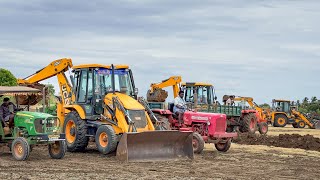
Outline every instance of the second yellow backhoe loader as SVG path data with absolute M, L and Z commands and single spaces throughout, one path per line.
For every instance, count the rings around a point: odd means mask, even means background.
M 88 146 L 89 137 L 94 138 L 98 150 L 103 154 L 107 154 L 116 150 L 118 159 L 128 161 L 161 160 L 165 159 L 186 158 L 193 158 L 192 136 L 192 132 L 166 131 L 156 131 L 145 108 L 137 100 L 137 90 L 135 86 L 131 69 L 126 65 L 114 65 L 88 64 L 73 66 L 72 60 L 67 58 L 54 61 L 44 68 L 38 71 L 34 74 L 24 79 L 18 79 L 19 85 L 28 85 L 36 83 L 54 76 L 56 76 L 60 87 L 61 101 L 57 107 L 57 114 L 63 123 L 62 126 L 66 136 L 67 149 L 72 152 L 77 151 L 82 151 Z M 64 73 L 72 67 L 72 74 L 69 82 Z
M 291 105 L 291 101 L 287 100 L 272 99 L 272 110 L 270 113 L 269 118 L 269 122 L 275 127 L 283 127 L 287 125 L 287 124 L 291 124 L 295 128 L 303 128 L 307 125 L 310 128 L 316 129 L 320 129 L 320 122 L 316 120 L 308 119 L 305 115 L 298 111 L 298 107 L 297 106 L 293 106 Z

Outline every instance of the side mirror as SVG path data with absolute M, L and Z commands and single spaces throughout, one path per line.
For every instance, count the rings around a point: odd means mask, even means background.
M 138 95 L 138 88 L 135 88 L 134 90 L 134 94 L 137 95 Z

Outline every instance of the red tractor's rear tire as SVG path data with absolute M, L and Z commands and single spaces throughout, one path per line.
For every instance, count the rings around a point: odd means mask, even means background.
M 230 149 L 231 145 L 231 140 L 230 138 L 227 142 L 223 143 L 216 143 L 215 146 L 216 149 L 221 152 L 226 152 Z
M 154 113 L 154 114 L 158 121 L 162 122 L 161 123 L 160 125 L 154 124 L 156 130 L 171 130 L 170 122 L 169 121 L 167 117 L 159 114 Z
M 258 128 L 260 134 L 264 135 L 267 134 L 268 130 L 268 124 L 265 122 L 261 122 L 261 124 L 260 122 L 258 126 L 259 130 Z
M 200 154 L 203 151 L 204 147 L 204 143 L 205 143 L 201 135 L 197 132 L 193 132 L 193 141 L 192 139 L 193 149 L 194 153 Z
M 257 118 L 255 114 L 253 113 L 248 113 L 250 114 L 245 114 L 242 119 L 242 127 L 240 128 L 241 132 L 247 132 L 253 134 L 254 134 L 257 128 Z

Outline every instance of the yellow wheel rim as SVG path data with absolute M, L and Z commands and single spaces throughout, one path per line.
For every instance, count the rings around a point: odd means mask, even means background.
M 71 144 L 75 141 L 76 138 L 75 131 L 76 126 L 73 120 L 69 120 L 66 125 L 65 132 L 67 142 Z
M 106 132 L 102 132 L 99 136 L 99 143 L 102 147 L 106 148 L 104 147 L 107 147 L 108 143 L 108 136 Z
M 278 120 L 277 120 L 279 125 L 284 125 L 286 122 L 287 121 L 283 118 L 278 118 Z
M 24 152 L 21 142 L 20 144 L 19 142 L 15 144 L 14 147 L 14 152 L 16 156 L 20 158 L 21 157 L 23 156 L 23 152 Z
M 60 150 L 60 143 L 59 142 L 55 142 L 55 143 L 51 145 L 51 152 L 54 154 L 59 154 Z
M 300 127 L 303 127 L 304 126 L 304 122 L 300 122 Z

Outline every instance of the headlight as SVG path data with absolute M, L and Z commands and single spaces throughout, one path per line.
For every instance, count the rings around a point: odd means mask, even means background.
M 207 125 L 210 125 L 211 124 L 210 121 L 207 121 Z

